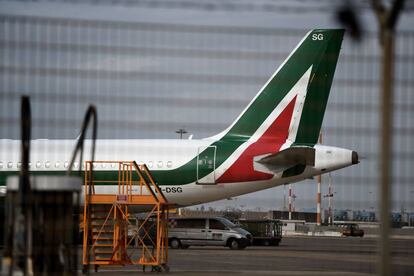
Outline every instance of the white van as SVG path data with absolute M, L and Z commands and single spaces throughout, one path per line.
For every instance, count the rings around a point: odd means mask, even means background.
M 234 224 L 228 220 L 222 217 L 206 218 L 174 218 L 169 220 L 169 232 L 168 234 L 170 247 L 174 249 L 183 248 L 187 248 L 191 245 L 196 245 L 201 246 L 212 245 L 227 246 L 231 249 L 242 249 L 251 244 L 251 234 L 247 231 Z

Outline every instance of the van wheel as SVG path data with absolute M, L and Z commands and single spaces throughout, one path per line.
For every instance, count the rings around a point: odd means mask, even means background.
M 179 249 L 181 247 L 181 243 L 179 239 L 175 238 L 174 238 L 170 240 L 170 247 L 173 249 Z
M 229 248 L 233 250 L 241 249 L 239 242 L 235 239 L 233 239 L 229 241 Z

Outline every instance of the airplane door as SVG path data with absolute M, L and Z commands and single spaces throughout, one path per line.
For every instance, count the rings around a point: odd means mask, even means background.
M 216 150 L 216 146 L 205 146 L 203 147 L 199 147 L 198 149 L 197 162 L 197 184 L 215 184 L 215 168 Z

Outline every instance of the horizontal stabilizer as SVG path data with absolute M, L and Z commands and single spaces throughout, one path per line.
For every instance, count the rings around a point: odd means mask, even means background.
M 315 149 L 310 147 L 290 147 L 279 152 L 265 157 L 261 159 L 256 161 L 257 162 L 265 166 L 269 170 L 275 173 L 287 170 L 295 167 L 299 167 L 314 166 L 315 162 Z

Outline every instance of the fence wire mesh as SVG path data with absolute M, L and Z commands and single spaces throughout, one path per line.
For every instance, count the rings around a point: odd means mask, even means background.
M 99 117 L 99 139 L 177 138 L 176 130 L 184 128 L 196 138 L 211 136 L 226 128 L 250 101 L 308 30 L 249 27 L 214 26 L 194 24 L 176 24 L 71 18 L 67 17 L 16 15 L 0 14 L 0 139 L 18 139 L 20 134 L 19 103 L 22 94 L 30 95 L 33 111 L 33 139 L 76 139 L 85 109 L 90 102 L 97 106 Z M 362 41 L 356 44 L 346 34 L 342 47 L 322 128 L 323 143 L 356 150 L 362 158 L 359 165 L 333 173 L 335 209 L 347 212 L 358 211 L 365 221 L 378 219 L 379 148 L 380 130 L 380 73 L 381 59 L 377 33 L 365 32 Z M 414 31 L 397 32 L 395 62 L 393 153 L 392 210 L 394 222 L 414 223 L 414 194 L 412 169 L 414 165 L 413 135 L 414 101 Z M 237 201 L 215 204 L 223 208 L 236 203 L 238 208 L 269 210 L 282 208 L 283 195 L 281 186 L 267 192 L 241 197 Z M 297 210 L 314 210 L 315 204 L 316 180 L 308 180 L 295 186 Z M 0 160 L 5 169 L 7 160 Z M 142 5 L 152 5 L 148 2 L 141 1 Z M 327 194 L 325 183 L 322 193 Z

